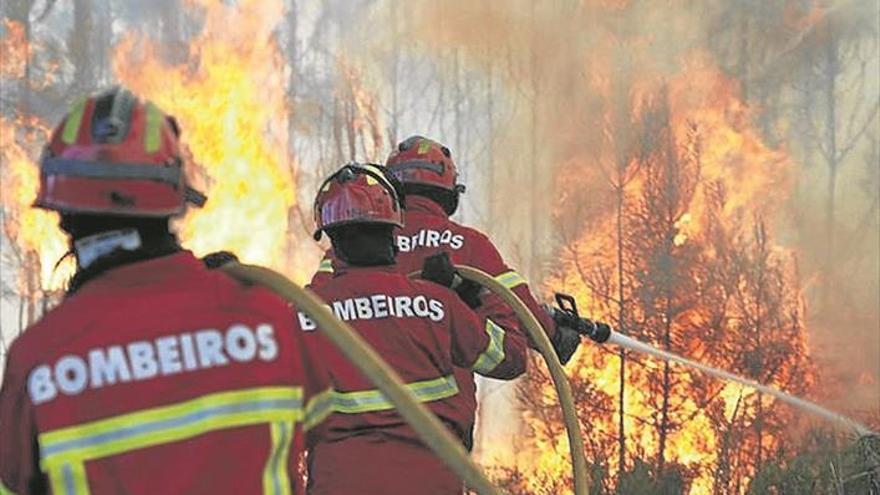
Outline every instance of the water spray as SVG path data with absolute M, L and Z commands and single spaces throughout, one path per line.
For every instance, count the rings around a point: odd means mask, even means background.
M 646 353 L 665 360 L 679 363 L 699 370 L 709 375 L 725 380 L 736 382 L 765 394 L 772 396 L 784 402 L 854 431 L 860 436 L 876 435 L 878 434 L 865 425 L 851 418 L 829 410 L 817 404 L 723 370 L 702 364 L 670 352 L 664 351 L 620 333 L 612 331 L 610 337 L 607 342 L 627 348 L 634 351 Z
M 768 395 L 853 431 L 860 436 L 878 435 L 865 425 L 845 416 L 827 409 L 814 403 L 718 368 L 708 366 L 673 353 L 656 348 L 650 345 L 612 330 L 610 325 L 580 317 L 574 298 L 570 295 L 557 293 L 556 298 L 560 312 L 571 315 L 577 322 L 570 325 L 583 335 L 598 343 L 608 343 L 621 346 L 631 350 L 648 354 L 668 361 L 675 362 L 697 369 L 711 376 L 738 383 Z

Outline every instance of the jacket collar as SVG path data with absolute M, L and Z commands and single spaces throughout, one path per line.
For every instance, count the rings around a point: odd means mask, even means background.
M 356 266 L 347 264 L 342 261 L 337 259 L 337 265 L 334 276 L 340 276 L 348 274 L 381 273 L 398 273 L 398 267 L 396 264 L 371 266 Z
M 179 251 L 165 255 L 124 264 L 108 269 L 82 285 L 82 291 L 104 287 L 134 286 L 167 282 L 169 280 L 179 280 L 182 273 L 190 273 L 194 271 L 203 272 L 204 267 L 201 261 L 188 250 L 179 250 Z
M 421 213 L 448 218 L 448 216 L 441 206 L 432 200 L 426 197 L 418 195 L 408 195 L 406 198 L 406 204 L 407 212 L 417 213 Z

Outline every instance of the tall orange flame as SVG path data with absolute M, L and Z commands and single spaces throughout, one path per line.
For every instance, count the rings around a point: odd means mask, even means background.
M 197 185 L 204 188 L 209 198 L 204 209 L 191 211 L 179 224 L 181 240 L 198 255 L 221 249 L 233 250 L 244 262 L 259 263 L 293 274 L 289 263 L 288 216 L 295 203 L 293 168 L 287 146 L 287 104 L 285 78 L 289 70 L 273 37 L 273 29 L 284 12 L 281 1 L 243 1 L 232 5 L 202 0 L 194 3 L 206 13 L 203 33 L 190 43 L 188 61 L 178 66 L 162 63 L 158 44 L 129 35 L 118 45 L 113 60 L 114 73 L 119 80 L 176 116 L 183 130 L 182 137 L 199 169 L 193 174 Z
M 702 56 L 690 58 L 679 76 L 657 82 L 653 90 L 665 100 L 666 120 L 678 157 L 663 155 L 653 167 L 664 167 L 664 161 L 698 162 L 698 168 L 688 180 L 661 175 L 661 180 L 672 180 L 671 187 L 692 188 L 692 192 L 679 192 L 681 204 L 665 202 L 664 195 L 670 194 L 660 182 L 659 198 L 649 190 L 653 179 L 643 168 L 626 186 L 625 192 L 636 222 L 649 222 L 658 212 L 673 215 L 668 230 L 670 246 L 639 263 L 705 263 L 718 254 L 717 230 L 728 232 L 721 237 L 731 242 L 752 237 L 755 221 L 772 216 L 790 189 L 794 164 L 783 151 L 768 148 L 750 124 L 751 116 L 733 84 Z M 677 418 L 688 418 L 669 427 L 663 446 L 665 463 L 679 465 L 687 474 L 690 495 L 713 494 L 717 476 L 714 466 L 724 463 L 728 441 L 719 425 L 730 418 L 755 417 L 755 408 L 773 409 L 771 399 L 758 400 L 754 392 L 733 384 L 715 383 L 694 373 L 674 367 L 670 392 Z M 556 273 L 545 282 L 547 287 L 573 293 L 594 316 L 616 324 L 618 287 L 614 254 L 616 241 L 614 212 L 609 211 L 591 220 L 590 228 L 571 241 Z M 584 408 L 586 435 L 593 438 L 590 454 L 608 466 L 613 474 L 619 469 L 616 448 L 620 361 L 616 355 L 594 346 L 583 346 L 572 367 L 575 382 L 591 400 L 609 403 Z M 624 423 L 630 458 L 654 462 L 661 446 L 657 435 L 660 409 L 657 385 L 663 374 L 664 363 L 632 356 L 627 366 Z M 713 322 L 714 308 L 688 307 L 698 302 L 676 300 L 675 333 L 681 335 L 682 346 L 673 350 L 704 360 L 720 359 L 713 345 L 732 345 L 712 340 L 719 324 L 731 333 L 748 334 L 753 330 L 735 325 L 748 325 L 750 307 L 728 310 L 725 322 Z M 567 455 L 558 435 L 535 434 L 534 453 L 519 460 L 531 475 L 528 488 L 539 492 L 545 479 L 564 476 L 568 469 Z M 806 352 L 803 332 L 783 335 L 797 351 L 769 378 L 776 387 L 807 387 L 809 374 L 794 382 L 796 374 L 804 371 L 802 357 Z M 768 246 L 769 269 L 781 269 L 780 280 L 796 288 L 791 252 L 777 244 Z M 665 321 L 647 301 L 630 301 L 631 325 L 662 325 Z M 584 186 L 584 171 L 596 167 L 574 161 L 558 180 L 563 191 L 572 191 Z M 531 397 L 524 420 L 533 432 L 545 431 L 544 418 L 530 411 L 551 407 L 554 401 Z M 702 291 L 716 290 L 701 279 L 707 277 L 696 265 L 678 270 L 691 280 L 675 282 Z M 627 287 L 635 283 L 641 272 L 657 275 L 670 267 L 629 264 L 624 270 Z M 776 443 L 774 429 L 767 425 L 761 447 L 769 452 Z M 641 210 L 634 204 L 643 197 L 653 198 L 660 210 Z M 785 304 L 801 312 L 800 295 L 789 290 Z M 595 275 L 607 283 L 601 290 L 586 281 Z M 776 419 L 788 415 L 782 406 L 771 413 Z M 570 210 L 570 200 L 565 193 L 559 207 Z M 550 392 L 549 382 L 539 387 L 542 398 Z M 715 364 L 730 368 L 737 363 L 723 360 Z M 747 295 L 746 278 L 737 287 Z M 637 335 L 645 329 L 636 327 L 625 330 Z M 727 356 L 741 354 L 745 349 L 731 349 Z M 652 342 L 662 347 L 663 339 Z M 654 340 L 650 332 L 642 337 Z
M 0 117 L 0 147 L 3 161 L 2 174 L 2 203 L 5 215 L 4 224 L 7 237 L 15 243 L 23 258 L 32 257 L 39 265 L 34 267 L 25 259 L 19 260 L 26 265 L 26 270 L 39 270 L 36 279 L 39 287 L 26 291 L 26 280 L 33 274 L 24 272 L 19 278 L 22 294 L 34 297 L 33 289 L 49 292 L 63 287 L 73 268 L 71 263 L 62 263 L 56 271 L 56 265 L 69 248 L 67 239 L 58 227 L 58 217 L 56 213 L 30 207 L 36 198 L 39 185 L 39 170 L 32 157 L 38 155 L 40 147 L 45 140 L 49 130 L 38 119 L 21 117 L 16 123 Z
M 23 24 L 9 19 L 3 19 L 0 25 L 5 32 L 4 36 L 0 39 L 0 58 L 3 62 L 0 65 L 0 77 L 20 78 L 24 76 L 27 60 L 29 56 L 28 45 L 25 38 L 25 30 Z

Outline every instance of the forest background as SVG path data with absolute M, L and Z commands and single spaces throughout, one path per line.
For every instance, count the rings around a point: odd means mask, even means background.
M 468 190 L 456 219 L 484 230 L 548 301 L 554 291 L 572 292 L 590 314 L 641 340 L 806 397 L 880 427 L 880 81 L 877 0 L 678 0 L 450 1 L 336 0 L 325 1 L 95 0 L 5 0 L 0 13 L 0 178 L 2 182 L 0 361 L 13 338 L 60 300 L 72 267 L 54 215 L 29 209 L 36 190 L 36 160 L 47 133 L 77 95 L 122 82 L 179 117 L 191 165 L 190 179 L 211 197 L 205 210 L 190 213 L 176 225 L 185 245 L 199 254 L 225 248 L 305 282 L 316 267 L 322 249 L 311 240 L 311 203 L 317 179 L 349 160 L 383 162 L 394 143 L 414 133 L 434 137 L 451 147 Z M 758 393 L 627 352 L 585 344 L 569 367 L 586 435 L 595 493 L 880 493 L 880 450 L 874 441 L 830 429 Z M 570 487 L 561 422 L 542 367 L 537 361 L 528 377 L 511 386 L 484 380 L 476 456 L 511 493 L 565 493 Z

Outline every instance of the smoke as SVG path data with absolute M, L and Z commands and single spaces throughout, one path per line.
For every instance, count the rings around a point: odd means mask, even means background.
M 714 91 L 733 91 L 749 108 L 735 112 L 742 128 L 758 128 L 766 145 L 796 164 L 768 171 L 774 177 L 764 210 L 781 243 L 796 254 L 812 339 L 811 351 L 820 360 L 820 377 L 830 399 L 845 399 L 849 407 L 880 410 L 880 163 L 877 152 L 880 123 L 872 105 L 878 93 L 876 1 L 696 2 L 681 0 L 663 2 L 617 0 L 476 2 L 475 0 L 365 2 L 285 2 L 263 43 L 284 51 L 285 60 L 271 59 L 271 74 L 289 79 L 288 100 L 277 96 L 281 80 L 254 91 L 267 105 L 286 104 L 288 123 L 289 154 L 300 160 L 294 172 L 301 200 L 286 215 L 307 219 L 315 176 L 349 159 L 382 160 L 390 144 L 415 132 L 433 136 L 451 146 L 470 190 L 464 199 L 463 220 L 483 228 L 499 243 L 506 258 L 539 285 L 572 237 L 584 235 L 614 208 L 614 165 L 639 154 L 646 145 L 634 116 L 654 100 L 663 86 L 701 74 L 724 74 L 730 83 L 703 87 L 691 97 L 710 101 Z M 99 31 L 118 42 L 126 32 L 141 27 L 163 38 L 155 42 L 177 48 L 195 39 L 205 26 L 188 20 L 190 2 L 163 1 L 161 10 L 140 3 L 101 1 L 97 4 L 114 6 L 90 22 L 112 21 Z M 60 2 L 33 30 L 62 68 L 31 66 L 30 71 L 50 73 L 55 99 L 35 98 L 34 106 L 52 106 L 55 119 L 66 94 L 95 81 L 70 80 L 81 72 L 70 65 L 90 59 L 88 53 L 73 54 L 61 33 L 83 35 L 71 21 L 75 8 Z M 830 99 L 837 104 L 831 126 L 841 141 L 832 229 L 834 243 L 829 254 L 827 145 L 825 59 L 833 39 L 841 73 Z M 3 27 L 4 55 L 21 59 L 23 29 Z M 282 140 L 284 122 L 273 115 L 254 135 Z M 174 62 L 197 67 L 200 61 L 178 48 Z M 19 62 L 4 65 L 3 78 L 19 78 L 23 69 Z M 4 113 L 14 99 L 26 99 L 5 88 Z M 279 222 L 271 228 L 300 229 L 296 221 Z M 115 48 L 106 45 L 106 53 L 92 54 L 94 60 L 107 60 Z M 287 235 L 296 241 L 309 237 L 298 230 Z M 130 82 L 138 84 L 138 67 L 133 67 Z M 175 86 L 158 82 L 155 91 Z M 109 65 L 92 72 L 109 74 Z M 750 185 L 746 173 L 737 184 Z
M 725 75 L 747 108 L 738 126 L 757 129 L 766 146 L 787 157 L 779 159 L 792 167 L 756 169 L 748 163 L 729 163 L 727 171 L 741 187 L 760 187 L 767 198 L 750 196 L 750 207 L 773 225 L 778 240 L 793 253 L 806 303 L 811 352 L 819 364 L 819 397 L 826 401 L 841 401 L 847 409 L 875 415 L 880 408 L 880 156 L 877 151 L 880 126 L 876 111 L 878 88 L 876 2 L 773 2 L 666 2 L 661 9 L 655 2 L 597 1 L 576 2 L 410 2 L 393 36 L 387 33 L 380 43 L 406 46 L 425 57 L 460 61 L 490 82 L 496 102 L 491 130 L 490 221 L 485 224 L 508 256 L 537 282 L 552 268 L 567 242 L 613 210 L 614 168 L 604 164 L 626 163 L 645 146 L 632 116 L 674 78 L 698 77 L 694 65 Z M 829 225 L 829 153 L 838 154 L 833 217 Z M 755 173 L 780 179 L 771 187 L 754 185 Z M 699 89 L 693 98 L 712 99 L 711 87 Z M 829 151 L 828 138 L 837 135 L 837 151 Z M 840 74 L 826 75 L 832 65 Z M 750 143 L 730 143 L 741 148 Z

